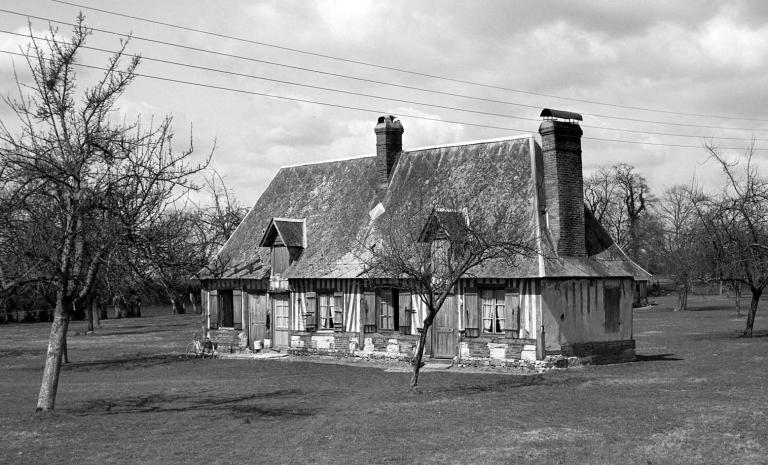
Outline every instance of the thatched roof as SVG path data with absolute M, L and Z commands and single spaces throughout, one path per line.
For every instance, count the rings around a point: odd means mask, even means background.
M 536 158 L 541 156 L 541 150 L 531 135 L 518 137 L 409 150 L 400 154 L 385 194 L 377 193 L 377 175 L 374 156 L 280 168 L 281 169 L 218 255 L 229 265 L 222 278 L 262 279 L 269 276 L 269 249 L 259 245 L 270 234 L 280 234 L 284 242 L 297 242 L 300 234 L 306 234 L 306 247 L 283 275 L 287 278 L 356 278 L 366 271 L 360 257 L 364 252 L 367 239 L 376 234 L 382 220 L 377 215 L 383 210 L 390 214 L 415 215 L 426 212 L 421 225 L 426 225 L 430 213 L 439 212 L 436 219 L 449 225 L 456 219 L 448 211 L 457 211 L 472 203 L 471 214 L 483 216 L 502 206 L 520 219 L 520 227 L 529 238 L 539 238 L 545 256 L 531 256 L 515 262 L 488 262 L 472 273 L 479 277 L 581 277 L 638 276 L 646 273 L 626 257 L 588 213 L 585 230 L 589 258 L 555 258 L 547 241 L 546 222 L 539 217 L 537 195 L 542 195 L 540 182 L 534 178 Z M 297 220 L 304 220 L 305 230 L 299 230 Z

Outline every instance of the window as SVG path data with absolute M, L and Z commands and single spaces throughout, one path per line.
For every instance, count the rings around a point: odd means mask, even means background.
M 378 293 L 378 329 L 383 330 L 398 330 L 399 328 L 398 300 L 396 291 L 384 288 L 386 289 L 380 289 Z
M 485 289 L 481 290 L 482 308 L 482 325 L 484 333 L 503 334 L 505 330 L 505 294 L 504 290 Z
M 306 293 L 306 326 L 308 331 L 321 330 L 333 330 L 339 332 L 344 331 L 344 294 L 340 292 L 328 292 L 330 291 L 318 292 L 311 291 Z
M 319 329 L 334 329 L 334 299 L 333 294 L 318 294 L 319 320 Z

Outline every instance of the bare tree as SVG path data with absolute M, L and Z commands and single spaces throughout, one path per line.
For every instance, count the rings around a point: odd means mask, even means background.
M 375 226 L 362 242 L 364 246 L 358 255 L 368 266 L 367 277 L 390 279 L 423 301 L 426 311 L 413 363 L 413 374 L 409 385 L 416 387 L 423 362 L 424 348 L 431 326 L 446 300 L 455 292 L 460 279 L 474 277 L 480 268 L 491 263 L 514 267 L 521 257 L 529 257 L 536 254 L 531 218 L 526 216 L 526 210 L 513 202 L 503 202 L 492 198 L 489 187 L 480 182 L 458 195 L 463 190 L 452 185 L 451 179 L 440 179 L 439 174 L 433 173 L 429 186 L 419 187 L 419 194 L 404 201 L 402 205 L 394 204 L 376 219 Z
M 752 295 L 744 336 L 752 336 L 755 317 L 759 301 L 768 281 L 768 179 L 761 175 L 753 163 L 754 145 L 748 149 L 745 156 L 735 161 L 728 161 L 715 145 L 709 142 L 704 145 L 712 159 L 720 165 L 725 177 L 725 185 L 720 193 L 709 195 L 700 192 L 696 200 L 697 213 L 705 228 L 716 258 L 721 279 L 732 281 L 740 281 L 749 287 Z
M 656 209 L 663 226 L 661 246 L 659 251 L 661 259 L 668 273 L 673 280 L 678 290 L 678 302 L 675 310 L 686 310 L 689 293 L 695 281 L 703 281 L 707 279 L 708 261 L 708 246 L 701 222 L 699 221 L 694 203 L 694 195 L 689 187 L 678 185 L 672 187 L 665 191 L 657 205 Z
M 197 225 L 196 232 L 198 242 L 202 248 L 201 253 L 208 258 L 203 266 L 196 271 L 204 271 L 214 277 L 220 277 L 228 267 L 232 257 L 218 253 L 248 213 L 248 208 L 242 205 L 234 194 L 226 185 L 222 176 L 216 170 L 212 170 L 205 180 L 205 189 L 209 195 L 210 204 L 198 207 Z
M 586 205 L 601 224 L 611 235 L 616 243 L 621 247 L 636 261 L 647 262 L 641 259 L 643 244 L 648 238 L 645 229 L 654 229 L 652 224 L 648 222 L 648 206 L 654 200 L 650 197 L 646 179 L 631 165 L 621 163 L 608 168 L 602 167 L 584 180 L 584 192 Z
M 600 167 L 597 171 L 584 179 L 584 191 L 585 203 L 594 216 L 601 224 L 605 225 L 609 217 L 616 214 L 617 202 L 617 187 L 612 170 L 605 167 Z
M 81 14 L 69 40 L 58 39 L 56 30 L 51 28 L 49 38 L 35 38 L 30 30 L 30 43 L 24 51 L 31 76 L 31 84 L 21 83 L 17 75 L 19 97 L 3 99 L 18 118 L 16 131 L 3 122 L 0 126 L 5 189 L 17 200 L 15 213 L 21 220 L 16 231 L 34 239 L 34 246 L 26 253 L 46 264 L 43 278 L 54 287 L 56 304 L 37 407 L 38 411 L 53 410 L 67 330 L 73 309 L 87 300 L 93 291 L 97 276 L 113 250 L 136 250 L 142 239 L 138 231 L 156 222 L 181 191 L 189 187 L 189 175 L 203 169 L 204 165 L 190 165 L 191 148 L 177 153 L 172 146 L 173 133 L 170 118 L 144 123 L 139 119 L 132 123 L 116 121 L 117 101 L 133 80 L 140 60 L 135 56 L 124 65 L 126 41 L 109 60 L 104 72 L 94 85 L 79 92 L 76 86 L 76 56 L 90 33 Z
M 640 243 L 641 235 L 640 228 L 641 214 L 646 210 L 648 198 L 648 189 L 646 179 L 636 172 L 634 167 L 624 163 L 614 166 L 615 177 L 620 195 L 629 223 L 628 227 L 629 237 L 629 255 L 637 260 L 640 252 Z

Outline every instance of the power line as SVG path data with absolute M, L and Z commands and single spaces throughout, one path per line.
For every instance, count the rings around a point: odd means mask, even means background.
M 354 64 L 419 76 L 487 88 L 543 97 L 593 104 L 611 107 L 683 116 L 768 122 L 768 119 L 747 118 L 722 115 L 710 115 L 641 107 L 629 106 L 597 101 L 535 92 L 493 85 L 410 70 L 363 61 L 319 53 L 225 34 L 208 31 L 204 30 L 112 11 L 62 0 L 50 0 L 53 2 L 99 12 L 107 14 L 146 22 L 187 31 L 199 33 L 282 50 Z
M 216 51 L 139 36 L 111 31 L 88 26 L 90 30 L 125 38 L 129 38 L 137 40 L 220 56 L 292 69 L 358 81 L 432 93 L 503 104 L 536 109 L 542 108 L 544 105 L 531 105 L 514 102 L 490 99 L 455 93 L 446 92 L 370 79 L 329 72 L 311 68 L 296 66 L 223 52 Z M 768 131 L 768 129 L 733 127 L 657 121 L 634 118 L 584 113 L 584 115 L 593 117 L 681 127 L 691 127 L 705 129 L 744 131 Z M 2 12 L 75 27 L 74 23 L 1 9 Z
M 489 116 L 538 122 L 539 119 L 519 116 L 450 106 L 377 95 L 315 85 L 295 82 L 216 68 L 203 66 L 127 53 L 124 54 L 130 57 L 139 57 L 144 60 L 177 66 L 208 71 L 229 75 L 254 79 L 307 88 L 363 97 L 442 109 Z M 630 129 L 587 125 L 582 125 L 582 127 L 639 134 L 701 139 L 710 136 L 648 131 L 634 130 Z M 715 139 L 742 141 L 763 141 L 768 139 L 762 138 L 747 138 L 720 136 L 711 136 Z M 40 40 L 51 40 L 58 43 L 57 39 L 48 39 L 44 37 L 34 36 L 0 29 L 0 33 L 8 34 L 23 37 L 29 37 Z M 117 51 L 95 47 L 82 45 L 81 48 L 113 54 Z
M 265 97 L 287 101 L 291 101 L 370 113 L 381 115 L 390 113 L 389 111 L 344 105 L 267 93 L 202 83 L 147 74 L 135 73 L 135 76 L 156 80 L 231 92 Z M 402 114 L 410 118 L 436 122 L 516 132 L 531 134 L 531 131 L 508 127 L 497 126 L 453 120 L 449 120 L 410 114 Z M 700 149 L 704 146 L 648 142 L 644 141 L 633 141 L 592 137 L 585 136 L 580 139 L 608 142 L 681 148 L 693 148 Z M 104 71 L 108 71 L 107 68 L 73 62 L 73 66 Z M 24 53 L 0 50 L 1 53 L 28 58 Z M 741 150 L 744 148 L 734 147 L 724 147 L 720 150 Z M 756 148 L 753 150 L 768 150 L 768 149 Z

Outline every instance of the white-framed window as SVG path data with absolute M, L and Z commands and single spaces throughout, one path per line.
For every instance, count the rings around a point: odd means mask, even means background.
M 318 293 L 318 329 L 334 329 L 334 294 L 330 293 Z
M 505 330 L 505 292 L 501 289 L 483 289 L 480 291 L 482 302 L 482 327 L 484 333 L 499 334 L 503 334 Z

